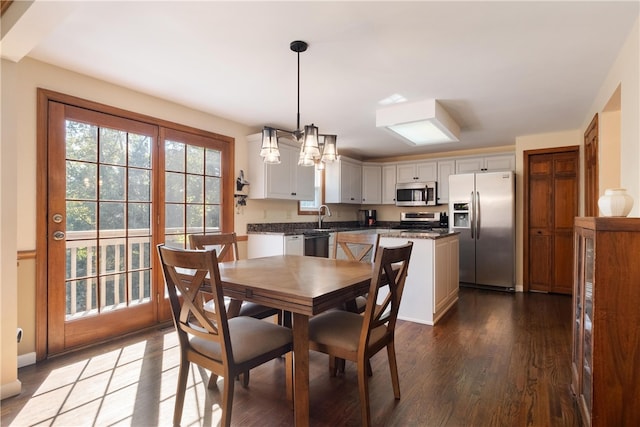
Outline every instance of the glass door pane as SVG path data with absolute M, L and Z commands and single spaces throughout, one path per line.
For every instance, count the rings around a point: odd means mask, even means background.
M 153 137 L 68 119 L 65 123 L 66 133 L 66 192 L 65 196 L 66 212 L 66 303 L 65 318 L 69 320 L 124 308 L 132 305 L 149 303 L 151 298 L 151 143 Z
M 188 234 L 208 234 L 221 232 L 222 176 L 221 151 L 168 139 L 164 142 L 165 164 L 165 245 L 180 248 L 188 248 Z

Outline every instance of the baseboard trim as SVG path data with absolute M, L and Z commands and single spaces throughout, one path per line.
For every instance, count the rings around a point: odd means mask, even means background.
M 18 369 L 26 366 L 32 365 L 36 363 L 36 354 L 35 352 L 31 352 L 23 355 L 19 355 L 17 361 L 18 365 Z
M 0 400 L 21 394 L 21 382 L 16 379 L 15 381 L 5 384 L 0 385 Z

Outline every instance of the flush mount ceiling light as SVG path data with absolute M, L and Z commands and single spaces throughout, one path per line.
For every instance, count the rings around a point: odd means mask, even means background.
M 454 142 L 459 141 L 460 128 L 438 101 L 434 99 L 394 105 L 377 110 L 376 117 L 376 126 L 385 128 L 412 145 L 421 145 Z
M 292 131 L 266 126 L 262 130 L 262 143 L 260 155 L 263 157 L 265 163 L 280 163 L 280 155 L 278 145 L 278 136 L 286 136 L 294 139 L 301 144 L 300 156 L 298 162 L 299 165 L 310 166 L 318 165 L 318 168 L 323 168 L 323 163 L 337 161 L 336 135 L 324 135 L 318 133 L 318 128 L 313 124 L 304 126 L 304 130 L 301 130 L 300 123 L 300 53 L 307 50 L 308 44 L 303 41 L 293 41 L 290 45 L 290 49 L 297 54 L 298 63 L 297 108 L 297 121 L 296 130 Z

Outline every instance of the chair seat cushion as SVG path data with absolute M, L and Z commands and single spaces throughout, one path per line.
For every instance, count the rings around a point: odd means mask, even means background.
M 321 344 L 343 348 L 350 351 L 357 351 L 363 324 L 363 316 L 359 314 L 340 310 L 332 310 L 314 317 L 309 320 L 309 338 L 310 340 Z M 385 326 L 379 326 L 371 331 L 369 342 L 370 344 L 376 342 L 384 337 L 387 329 Z
M 231 341 L 233 357 L 236 364 L 243 363 L 275 349 L 292 343 L 292 334 L 291 329 L 287 328 L 265 321 L 249 317 L 240 316 L 228 320 L 229 330 L 229 334 Z M 190 342 L 192 348 L 198 352 L 216 360 L 221 361 L 221 350 L 220 345 L 216 342 L 197 337 L 191 337 Z

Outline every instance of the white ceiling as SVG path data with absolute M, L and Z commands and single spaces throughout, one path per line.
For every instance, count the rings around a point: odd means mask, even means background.
M 40 11 L 39 33 L 24 51 L 26 56 L 163 98 L 251 126 L 257 132 L 266 124 L 294 130 L 296 122 L 296 54 L 289 50 L 291 40 L 305 40 L 310 48 L 301 55 L 301 124 L 315 123 L 322 133 L 338 134 L 338 148 L 364 158 L 381 157 L 514 144 L 516 136 L 580 128 L 603 80 L 639 14 L 638 1 L 612 2 L 571 1 L 567 2 L 263 2 L 174 1 L 108 2 L 85 1 L 69 3 L 55 13 Z M 460 143 L 414 148 L 375 126 L 375 113 L 380 100 L 398 92 L 412 102 L 436 97 L 461 127 Z M 10 45 L 3 40 L 3 57 L 9 57 Z M 42 7 L 48 2 L 37 0 L 30 8 Z

